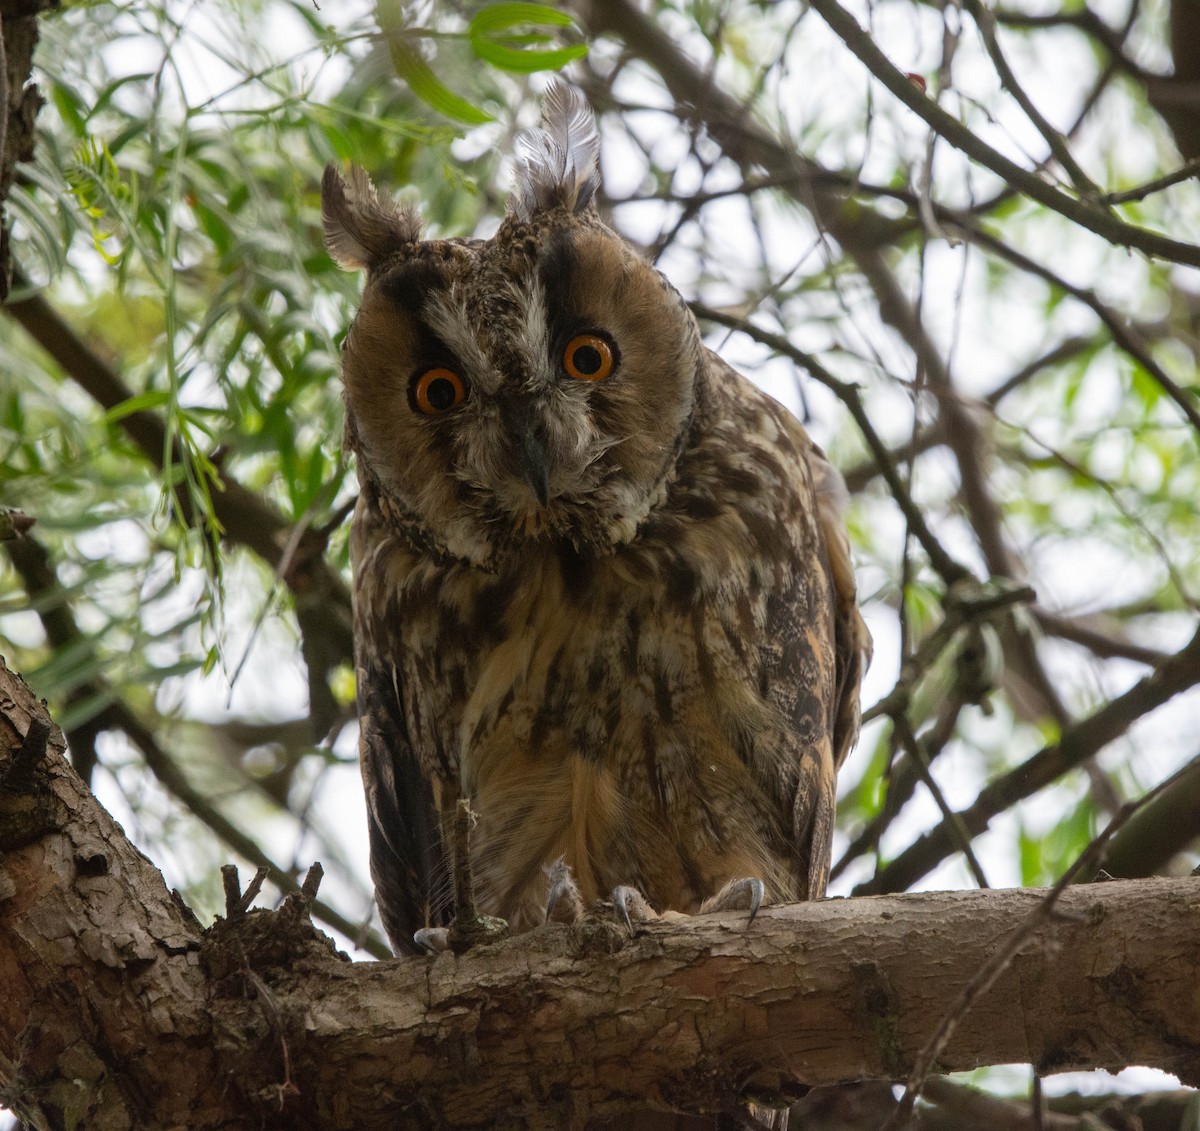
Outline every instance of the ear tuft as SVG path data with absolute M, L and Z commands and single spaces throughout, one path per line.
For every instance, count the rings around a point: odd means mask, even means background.
M 598 160 L 600 141 L 593 113 L 582 95 L 577 89 L 556 77 L 546 91 L 541 126 L 519 136 L 515 189 L 510 204 L 514 213 L 523 220 L 531 220 L 536 212 L 562 207 L 576 213 L 583 211 L 593 200 L 600 183 Z
M 357 166 L 351 167 L 348 181 L 332 165 L 325 168 L 322 184 L 322 216 L 326 247 L 336 263 L 345 270 L 371 270 L 389 256 L 420 238 L 421 221 L 416 212 L 379 193 L 367 173 Z

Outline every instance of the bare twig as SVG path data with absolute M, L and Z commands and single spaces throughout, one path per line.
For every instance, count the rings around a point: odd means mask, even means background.
M 976 224 L 973 220 L 963 217 L 962 229 L 973 243 L 991 250 L 1000 257 L 1028 272 L 1039 277 L 1090 308 L 1105 325 L 1118 345 L 1137 361 L 1180 409 L 1194 429 L 1200 432 L 1200 401 L 1165 372 L 1151 354 L 1135 329 L 1120 315 L 1105 304 L 1090 290 L 1072 284 L 1049 268 L 1011 247 Z
M 1028 797 L 1079 765 L 1127 730 L 1137 720 L 1181 692 L 1200 683 L 1200 629 L 1185 647 L 1164 661 L 1128 691 L 1064 730 L 1058 742 L 1047 747 L 984 788 L 971 806 L 959 812 L 957 816 L 974 837 L 980 834 L 995 816 L 1019 800 Z M 905 849 L 872 879 L 856 887 L 855 894 L 869 894 L 907 889 L 954 851 L 955 839 L 945 820 Z
M 885 780 L 885 798 L 881 810 L 853 839 L 842 856 L 831 868 L 830 880 L 842 874 L 852 861 L 878 847 L 881 837 L 914 793 L 916 785 L 922 780 L 918 764 L 911 758 L 905 755 L 890 763 Z M 918 736 L 926 765 L 930 767 L 953 735 L 965 701 L 960 691 L 956 690 L 942 701 L 934 725 Z
M 265 866 L 258 867 L 255 874 L 244 893 L 240 890 L 240 880 L 236 865 L 228 864 L 220 868 L 225 896 L 226 918 L 233 919 L 245 914 L 253 904 L 271 871 Z
M 1177 169 L 1170 173 L 1128 190 L 1108 193 L 1100 197 L 1102 203 L 1117 204 L 1144 200 L 1148 196 L 1166 189 L 1185 180 L 1200 176 L 1200 158 L 1193 158 Z
M 449 929 L 447 938 L 450 948 L 457 954 L 463 953 L 481 942 L 497 941 L 509 935 L 508 925 L 504 920 L 479 913 L 475 901 L 470 859 L 470 832 L 477 819 L 465 797 L 457 801 L 453 829 L 454 858 L 452 863 L 455 894 L 455 918 Z
M 906 715 L 901 714 L 893 718 L 893 725 L 901 744 L 916 770 L 917 775 L 926 787 L 949 826 L 977 884 L 982 890 L 990 887 L 981 866 L 972 849 L 970 834 L 955 816 L 931 772 L 929 764 L 910 726 Z
M 963 0 L 964 5 L 975 21 L 1002 85 L 1012 96 L 1041 135 L 1055 158 L 1070 177 L 1077 191 L 1086 198 L 1099 199 L 1099 190 L 1075 160 L 1062 136 L 1041 113 L 1020 84 L 1008 64 L 995 34 L 995 19 L 991 11 L 979 0 Z
M 1041 627 L 1046 633 L 1085 647 L 1096 656 L 1103 659 L 1122 658 L 1149 665 L 1155 665 L 1167 658 L 1168 653 L 1102 631 L 1087 622 L 1092 618 L 1077 619 L 1036 607 L 1031 611 Z
M 697 317 L 738 330 L 787 357 L 803 368 L 817 381 L 834 392 L 850 412 L 861 432 L 911 529 L 934 568 L 948 586 L 971 576 L 970 572 L 948 554 L 930 530 L 902 480 L 887 448 L 875 430 L 867 414 L 857 387 L 838 379 L 813 356 L 797 348 L 784 336 L 764 330 L 745 319 L 727 314 L 698 302 L 690 304 Z
M 915 87 L 905 74 L 893 65 L 852 15 L 835 0 L 811 0 L 811 5 L 868 70 L 896 97 L 953 145 L 1026 195 L 1115 245 L 1137 249 L 1148 255 L 1192 266 L 1200 266 L 1200 246 L 1183 242 L 1123 222 L 1098 205 L 1070 197 L 996 151 L 971 130 L 938 106 Z

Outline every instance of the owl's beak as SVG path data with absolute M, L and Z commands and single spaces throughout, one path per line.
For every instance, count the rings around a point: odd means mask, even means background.
M 545 446 L 535 428 L 530 425 L 521 429 L 519 444 L 519 463 L 521 474 L 534 493 L 542 507 L 547 506 L 549 495 L 549 474 L 548 459 Z

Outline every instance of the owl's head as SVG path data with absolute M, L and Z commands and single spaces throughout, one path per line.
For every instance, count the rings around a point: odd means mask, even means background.
M 546 97 L 542 126 L 520 138 L 515 187 L 505 220 L 490 240 L 421 240 L 419 216 L 378 193 L 365 173 L 353 168 L 348 181 L 328 167 L 323 182 L 323 216 L 327 247 L 341 267 L 366 270 L 363 301 L 343 347 L 348 436 L 358 455 L 361 470 L 402 515 L 443 551 L 485 567 L 525 540 L 559 540 L 581 551 L 601 551 L 629 540 L 664 491 L 691 419 L 702 349 L 696 325 L 678 293 L 598 218 L 593 199 L 599 184 L 599 138 L 590 109 L 572 88 L 556 82 Z

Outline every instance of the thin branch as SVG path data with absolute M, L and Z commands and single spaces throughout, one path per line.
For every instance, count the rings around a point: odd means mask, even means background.
M 1073 27 L 1090 36 L 1103 46 L 1117 65 L 1126 73 L 1140 81 L 1152 76 L 1124 53 L 1124 45 L 1127 33 L 1112 27 L 1089 7 L 1076 10 L 1063 8 L 1047 13 L 1035 13 L 1005 8 L 996 10 L 995 18 L 998 23 L 1010 28 L 1035 30 L 1048 28 L 1052 29 L 1066 26 Z
M 1009 92 L 1046 142 L 1051 153 L 1070 177 L 1077 191 L 1084 196 L 1094 199 L 1099 198 L 1099 190 L 1075 160 L 1062 136 L 1041 113 L 1020 84 L 1010 67 L 997 39 L 993 13 L 979 0 L 963 0 L 964 5 L 974 19 L 1003 88 Z
M 931 772 L 929 763 L 910 726 L 906 714 L 894 716 L 893 725 L 901 745 L 905 751 L 919 778 L 929 792 L 956 838 L 958 849 L 963 855 L 978 887 L 984 890 L 990 886 L 979 862 L 974 853 L 968 831 L 956 818 Z
M 1067 195 L 1002 155 L 918 90 L 905 74 L 894 66 L 852 15 L 835 0 L 811 0 L 811 5 L 852 52 L 889 91 L 954 146 L 1028 196 L 1115 245 L 1137 249 L 1148 255 L 1191 266 L 1200 266 L 1200 246 L 1175 240 L 1160 234 L 1121 221 L 1099 206 Z
M 739 331 L 790 359 L 836 395 L 848 409 L 860 430 L 911 529 L 934 568 L 948 586 L 972 576 L 967 568 L 952 558 L 932 533 L 904 484 L 886 446 L 872 425 L 857 387 L 836 377 L 811 355 L 797 348 L 784 336 L 764 330 L 745 319 L 731 315 L 694 301 L 690 307 L 698 317 Z
M 994 411 L 1004 398 L 1034 379 L 1047 369 L 1061 364 L 1096 346 L 1096 339 L 1082 336 L 1075 336 L 1064 340 L 1017 370 L 982 398 L 982 403 Z M 916 436 L 898 447 L 889 449 L 892 462 L 896 464 L 905 463 L 926 452 L 946 444 L 947 431 L 942 421 L 937 420 L 923 428 Z M 858 493 L 883 472 L 875 459 L 869 458 L 841 472 L 851 494 Z
M 1158 649 L 1148 647 L 1100 630 L 1087 623 L 1087 618 L 1074 618 L 1036 607 L 1031 611 L 1045 633 L 1084 646 L 1097 657 L 1103 659 L 1121 658 L 1152 666 L 1165 660 L 1168 654 Z
M 885 780 L 885 796 L 881 810 L 853 839 L 842 856 L 831 869 L 830 877 L 831 881 L 844 872 L 851 862 L 866 853 L 876 851 L 883 835 L 913 795 L 917 784 L 922 780 L 917 763 L 906 755 L 890 764 Z M 918 736 L 926 767 L 931 765 L 953 736 L 959 716 L 966 702 L 956 687 L 954 693 L 944 699 L 933 725 Z
M 1064 730 L 1058 742 L 1043 749 L 981 790 L 974 803 L 956 815 L 974 837 L 984 831 L 994 816 L 1041 789 L 1084 762 L 1121 735 L 1139 719 L 1200 682 L 1200 628 L 1186 646 L 1168 658 L 1126 692 Z M 873 894 L 909 888 L 955 851 L 955 839 L 947 822 L 943 821 L 911 844 L 873 878 L 857 887 L 854 894 Z
M 1164 190 L 1190 178 L 1200 176 L 1200 158 L 1193 158 L 1172 172 L 1131 189 L 1120 192 L 1107 193 L 1100 197 L 1100 202 L 1108 204 L 1118 204 L 1143 200 L 1148 196 Z
M 960 214 L 960 229 L 969 240 L 1068 294 L 1091 309 L 1108 329 L 1116 343 L 1138 363 L 1178 407 L 1195 430 L 1200 434 L 1200 402 L 1166 373 L 1151 355 L 1135 328 L 1098 298 L 1091 290 L 1072 284 L 1061 276 L 1008 245 Z M 948 214 L 947 221 L 953 222 Z

